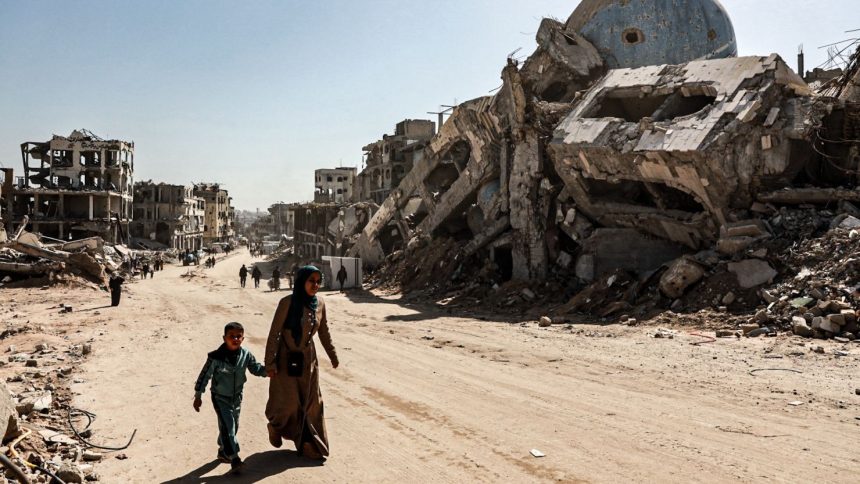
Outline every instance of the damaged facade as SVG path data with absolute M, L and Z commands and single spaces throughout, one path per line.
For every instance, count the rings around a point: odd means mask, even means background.
M 315 186 L 314 203 L 335 203 L 342 204 L 353 200 L 353 189 L 356 178 L 356 167 L 342 167 L 331 169 L 319 169 L 315 170 Z
M 435 135 L 436 125 L 431 121 L 406 119 L 396 124 L 394 135 L 384 135 L 382 139 L 363 147 L 365 167 L 360 174 L 356 177 L 353 201 L 368 201 L 380 204 L 388 197 L 392 189 L 398 186 L 405 176 L 416 163 L 420 162 L 423 156 L 423 150 L 429 140 Z
M 173 185 L 148 181 L 134 183 L 133 220 L 130 225 L 130 233 L 136 243 L 146 248 L 165 248 L 196 251 L 203 248 L 205 202 L 203 198 L 194 196 L 193 186 Z
M 490 286 L 512 281 L 560 281 L 566 294 L 576 294 L 583 284 L 623 271 L 645 278 L 665 270 L 664 296 L 675 298 L 706 273 L 702 268 L 726 258 L 740 258 L 743 251 L 770 236 L 770 227 L 759 218 L 781 205 L 824 204 L 856 200 L 857 174 L 860 169 L 856 66 L 815 92 L 777 56 L 736 58 L 736 41 L 731 23 L 719 3 L 711 0 L 621 2 L 596 0 L 582 2 L 566 23 L 544 18 L 537 33 L 537 50 L 522 63 L 509 59 L 501 74 L 503 85 L 495 95 L 461 103 L 422 151 L 421 158 L 384 201 L 348 254 L 361 257 L 367 266 L 414 267 L 437 247 L 450 247 L 430 270 L 446 270 L 451 280 L 428 279 L 441 288 L 475 289 L 475 282 L 459 281 L 460 273 L 476 273 Z M 758 285 L 772 279 L 771 269 L 737 259 L 733 268 L 754 266 Z
M 295 255 L 306 261 L 321 260 L 323 256 L 344 256 L 349 248 L 354 244 L 358 235 L 372 217 L 377 208 L 376 204 L 365 202 L 350 204 L 303 204 L 292 209 L 295 220 L 294 239 L 294 245 Z
M 228 242 L 235 234 L 234 224 L 235 214 L 232 200 L 227 190 L 223 188 L 217 183 L 200 183 L 194 185 L 193 196 L 203 198 L 205 205 L 203 244 L 208 245 L 217 242 Z
M 132 216 L 132 194 L 134 159 L 134 143 L 118 140 L 105 140 L 85 130 L 76 130 L 66 137 L 54 135 L 50 141 L 21 143 L 24 174 L 17 179 L 7 198 L 8 216 L 17 220 L 28 214 L 34 231 L 51 238 L 62 240 L 98 236 L 110 243 L 118 243 L 127 238 L 128 226 Z

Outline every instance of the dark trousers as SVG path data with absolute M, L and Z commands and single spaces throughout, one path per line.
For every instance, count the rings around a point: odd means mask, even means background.
M 217 443 L 219 448 L 219 452 L 231 459 L 239 455 L 239 445 L 236 437 L 239 425 L 239 420 L 242 396 L 240 395 L 233 398 L 212 394 L 212 399 L 218 422 L 219 432 Z
M 116 288 L 118 289 L 112 289 L 111 292 L 111 306 L 118 306 L 120 301 L 122 289 L 120 288 Z
M 246 277 L 240 277 L 240 284 L 242 288 L 244 288 L 246 284 Z

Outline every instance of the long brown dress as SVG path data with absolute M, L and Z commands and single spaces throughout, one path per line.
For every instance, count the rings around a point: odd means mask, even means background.
M 270 425 L 284 438 L 294 442 L 297 450 L 301 450 L 302 443 L 310 443 L 315 452 L 304 452 L 309 457 L 325 457 L 329 455 L 329 447 L 324 418 L 324 408 L 319 386 L 319 367 L 315 345 L 312 339 L 314 334 L 318 334 L 321 343 L 333 364 L 338 361 L 328 328 L 324 300 L 319 296 L 315 326 L 310 308 L 304 308 L 302 320 L 302 340 L 297 346 L 289 329 L 284 327 L 292 296 L 282 298 L 274 315 L 267 343 L 265 358 L 265 365 L 267 370 L 277 369 L 277 374 L 270 379 L 269 396 L 265 412 Z M 288 352 L 301 351 L 304 355 L 304 371 L 300 377 L 288 377 L 286 366 Z M 303 429 L 303 406 L 307 416 Z

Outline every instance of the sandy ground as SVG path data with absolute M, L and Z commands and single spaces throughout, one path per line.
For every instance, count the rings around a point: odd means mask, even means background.
M 104 482 L 447 482 L 720 482 L 739 481 L 802 482 L 857 482 L 859 465 L 855 442 L 860 428 L 860 372 L 860 344 L 842 344 L 796 338 L 726 339 L 697 346 L 690 344 L 703 340 L 678 327 L 675 339 L 654 339 L 654 327 L 574 325 L 539 328 L 535 322 L 514 324 L 459 317 L 364 292 L 326 294 L 333 339 L 339 351 L 342 366 L 334 371 L 326 359 L 322 363 L 322 383 L 332 455 L 323 465 L 301 459 L 289 447 L 275 451 L 267 443 L 264 414 L 268 382 L 252 376 L 246 386 L 239 438 L 248 467 L 241 476 L 225 475 L 230 467 L 216 462 L 216 419 L 207 398 L 200 414 L 192 411 L 193 384 L 208 352 L 219 345 L 224 324 L 235 319 L 246 326 L 246 346 L 260 358 L 276 301 L 287 293 L 238 287 L 238 267 L 253 260 L 243 251 L 219 262 L 214 269 L 195 268 L 196 278 L 180 277 L 190 269 L 170 266 L 153 279 L 129 284 L 120 308 L 104 308 L 108 294 L 79 290 L 75 316 L 83 322 L 79 339 L 93 338 L 94 351 L 72 385 L 76 406 L 97 413 L 94 441 L 108 445 L 123 444 L 135 428 L 138 433 L 124 460 L 109 458 L 96 467 Z M 749 372 L 759 368 L 793 369 L 803 373 L 784 371 Z M 539 459 L 530 455 L 531 448 L 547 454 Z M 93 312 L 99 312 L 98 322 L 89 321 Z M 823 345 L 824 355 L 811 351 Z

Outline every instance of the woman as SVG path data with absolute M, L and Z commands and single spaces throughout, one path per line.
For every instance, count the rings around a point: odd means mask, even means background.
M 298 452 L 308 458 L 323 459 L 329 455 L 329 449 L 324 419 L 323 403 L 319 388 L 319 374 L 317 353 L 312 338 L 316 332 L 334 368 L 338 367 L 338 360 L 328 328 L 324 301 L 316 296 L 321 282 L 321 272 L 315 266 L 305 266 L 298 271 L 292 295 L 282 298 L 274 316 L 267 343 L 265 359 L 267 373 L 270 379 L 269 397 L 266 410 L 270 443 L 276 448 L 281 446 L 282 438 L 293 440 Z

